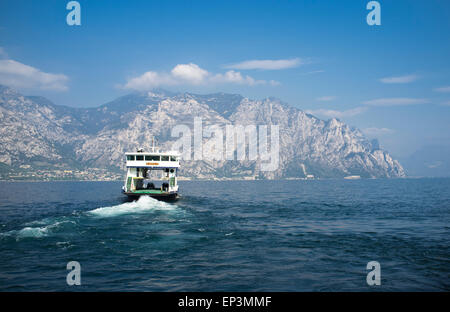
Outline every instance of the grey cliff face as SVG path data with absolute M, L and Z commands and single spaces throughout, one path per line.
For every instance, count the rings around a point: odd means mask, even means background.
M 237 95 L 220 93 L 207 95 L 198 95 L 187 93 L 172 93 L 162 90 L 127 95 L 96 108 L 72 108 L 56 105 L 42 97 L 24 96 L 7 87 L 0 86 L 0 164 L 13 167 L 24 165 L 38 166 L 43 164 L 49 166 L 90 168 L 107 168 L 118 171 L 123 169 L 125 152 L 139 148 L 150 149 L 153 136 L 162 149 L 170 149 L 177 138 L 170 137 L 173 126 L 184 124 L 193 129 L 194 117 L 201 117 L 204 125 L 217 125 L 224 128 L 226 124 L 241 125 L 278 125 L 280 130 L 280 160 L 278 170 L 271 172 L 259 171 L 258 161 L 236 161 L 210 160 L 208 154 L 213 138 L 204 138 L 204 161 L 183 161 L 181 175 L 198 178 L 231 177 L 255 177 L 272 179 L 277 178 L 302 177 L 311 174 L 319 178 L 342 177 L 353 175 L 364 177 L 405 177 L 403 167 L 385 151 L 378 147 L 378 143 L 367 140 L 359 130 L 351 128 L 337 119 L 324 121 L 272 98 L 256 101 Z

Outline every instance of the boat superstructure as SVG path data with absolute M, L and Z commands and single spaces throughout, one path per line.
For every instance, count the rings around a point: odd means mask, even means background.
M 145 195 L 160 199 L 176 199 L 178 196 L 178 187 L 177 174 L 180 167 L 180 155 L 176 152 L 159 152 L 152 148 L 152 151 L 148 152 L 141 151 L 125 153 L 126 157 L 126 170 L 127 172 L 124 186 L 122 187 L 123 193 L 131 197 L 137 197 Z

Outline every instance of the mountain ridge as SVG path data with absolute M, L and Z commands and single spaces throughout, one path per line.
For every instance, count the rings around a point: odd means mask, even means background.
M 335 118 L 325 121 L 274 98 L 253 100 L 237 94 L 219 93 L 201 95 L 190 93 L 175 93 L 159 89 L 148 92 L 139 92 L 128 94 L 96 107 L 86 108 L 74 108 L 56 104 L 43 97 L 22 95 L 18 92 L 5 86 L 0 86 L 0 162 L 12 168 L 29 165 L 33 168 L 43 163 L 48 167 L 69 168 L 105 168 L 119 173 L 123 168 L 123 156 L 125 151 L 132 151 L 138 148 L 150 149 L 153 136 L 157 139 L 162 149 L 170 149 L 177 138 L 171 138 L 171 130 L 175 125 L 184 124 L 192 128 L 195 117 L 201 117 L 205 125 L 214 124 L 222 128 L 228 125 L 280 125 L 280 163 L 278 169 L 272 172 L 261 172 L 258 160 L 228 161 L 212 160 L 210 150 L 214 144 L 213 138 L 203 138 L 204 161 L 184 161 L 181 175 L 196 178 L 228 178 L 251 177 L 267 179 L 290 178 L 303 178 L 310 174 L 320 178 L 343 177 L 353 175 L 369 178 L 392 177 L 405 177 L 405 172 L 400 163 L 374 143 L 365 138 L 361 131 L 349 126 Z

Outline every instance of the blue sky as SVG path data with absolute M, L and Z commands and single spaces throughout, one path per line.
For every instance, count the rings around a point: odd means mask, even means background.
M 369 26 L 366 22 L 368 0 L 331 1 L 327 0 L 281 1 L 81 1 L 81 26 L 67 26 L 67 1 L 2 1 L 0 7 L 0 83 L 10 85 L 27 94 L 44 95 L 58 104 L 73 106 L 97 106 L 132 91 L 159 87 L 170 90 L 202 93 L 219 92 L 237 93 L 256 99 L 272 96 L 325 119 L 335 116 L 353 126 L 360 128 L 370 137 L 377 137 L 383 147 L 398 157 L 403 157 L 426 145 L 450 145 L 450 1 L 405 1 L 399 0 L 381 1 L 381 26 Z

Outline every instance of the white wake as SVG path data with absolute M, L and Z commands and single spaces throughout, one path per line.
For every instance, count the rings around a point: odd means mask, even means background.
M 101 217 L 113 217 L 126 214 L 143 213 L 151 211 L 164 210 L 175 210 L 178 206 L 163 202 L 155 199 L 148 196 L 142 196 L 136 201 L 125 203 L 118 205 L 98 208 L 90 211 L 87 213 L 89 214 Z
M 35 227 L 27 226 L 19 230 L 12 230 L 8 232 L 4 233 L 0 233 L 0 237 L 15 237 L 16 239 L 29 238 L 40 238 L 48 236 L 50 233 L 58 228 L 63 224 L 67 223 L 71 223 L 75 224 L 75 221 L 63 220 L 65 221 L 54 221 L 52 222 L 48 220 L 49 224 L 39 227 Z M 44 219 L 42 221 L 29 223 L 30 226 L 33 223 L 44 223 Z
M 103 218 L 108 217 L 113 217 L 127 214 L 146 213 L 154 211 L 175 211 L 178 207 L 174 205 L 154 199 L 148 196 L 141 196 L 137 201 L 129 202 L 118 205 L 98 208 L 86 212 L 79 216 L 94 217 L 99 217 Z M 15 237 L 17 240 L 25 238 L 41 238 L 46 237 L 61 229 L 58 228 L 64 224 L 69 223 L 78 224 L 72 217 L 60 217 L 58 218 L 47 218 L 42 220 L 29 222 L 22 229 L 9 231 L 4 233 L 0 233 L 0 238 Z

